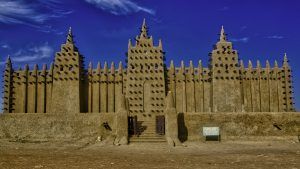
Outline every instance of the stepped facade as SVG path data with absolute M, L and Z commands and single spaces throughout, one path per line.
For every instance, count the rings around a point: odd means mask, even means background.
M 14 69 L 10 58 L 7 59 L 4 75 L 4 113 L 95 113 L 116 112 L 123 94 L 126 98 L 129 116 L 142 119 L 150 124 L 154 121 L 159 121 L 164 116 L 165 100 L 168 91 L 173 92 L 174 103 L 177 112 L 282 112 L 288 112 L 295 111 L 293 106 L 291 73 L 286 54 L 281 65 L 275 61 L 273 67 L 267 60 L 264 68 L 258 60 L 255 67 L 250 60 L 246 66 L 239 58 L 238 53 L 233 47 L 232 43 L 228 41 L 222 26 L 219 40 L 209 55 L 209 66 L 204 68 L 200 60 L 195 66 L 191 61 L 187 65 L 182 61 L 178 68 L 171 62 L 168 68 L 165 63 L 165 54 L 161 40 L 159 40 L 158 46 L 154 46 L 153 39 L 148 33 L 147 25 L 144 20 L 140 33 L 135 39 L 135 44 L 129 39 L 126 63 L 126 68 L 121 61 L 118 65 L 105 63 L 94 66 L 91 62 L 86 70 L 84 64 L 84 58 L 80 53 L 74 42 L 72 32 L 70 28 L 65 44 L 61 45 L 61 50 L 55 54 L 54 63 L 49 66 L 43 65 L 41 70 L 36 64 L 32 70 L 27 64 L 23 69 Z M 157 131 L 154 126 L 148 126 L 148 131 Z

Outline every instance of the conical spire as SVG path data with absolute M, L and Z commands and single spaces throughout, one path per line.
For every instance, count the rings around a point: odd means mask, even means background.
M 190 59 L 189 66 L 189 73 L 193 74 L 194 72 L 194 68 L 193 63 Z
M 11 59 L 9 55 L 8 56 L 6 60 L 6 64 L 10 64 L 11 66 Z
M 270 65 L 269 60 L 266 60 L 266 68 L 269 69 L 270 69 Z
M 118 74 L 121 75 L 122 75 L 123 71 L 123 66 L 121 61 L 120 60 L 118 67 Z
M 148 38 L 148 31 L 145 18 L 144 18 L 141 30 L 140 37 L 141 38 Z
M 159 39 L 159 43 L 158 47 L 161 48 L 162 48 L 162 41 L 163 40 Z
M 259 60 L 257 60 L 257 68 L 261 68 L 261 65 Z
M 101 72 L 101 63 L 99 61 L 97 64 L 97 74 L 100 74 Z
M 42 70 L 45 71 L 47 70 L 47 64 L 43 64 Z
M 248 63 L 249 70 L 250 69 L 254 68 L 253 67 L 251 60 L 249 60 Z
M 115 72 L 115 66 L 113 61 L 111 64 L 110 71 L 113 75 Z
M 244 68 L 244 64 L 243 60 L 240 60 L 240 66 L 243 70 Z
M 66 43 L 69 43 L 73 44 L 74 43 L 73 38 L 72 29 L 70 26 L 68 33 Z
M 34 71 L 37 71 L 38 69 L 38 65 L 36 64 L 34 64 Z
M 12 63 L 9 55 L 6 60 L 6 69 L 11 69 L 12 67 Z
M 89 66 L 88 67 L 89 71 L 92 71 L 93 68 L 92 63 L 93 62 L 89 62 Z
M 275 60 L 274 65 L 275 68 L 278 68 L 278 64 L 277 60 Z
M 222 42 L 226 42 L 227 40 L 225 31 L 223 25 L 222 25 L 220 34 L 220 38 L 219 41 Z
M 108 66 L 106 61 L 104 64 L 104 74 L 107 74 L 108 72 Z
M 202 60 L 199 60 L 198 63 L 198 69 L 202 69 Z
M 131 39 L 129 39 L 128 44 L 128 48 L 129 50 L 132 46 Z
M 289 66 L 288 61 L 287 54 L 285 52 L 284 57 L 283 67 L 284 66 Z
M 27 71 L 29 70 L 29 65 L 27 63 L 24 67 L 24 70 Z

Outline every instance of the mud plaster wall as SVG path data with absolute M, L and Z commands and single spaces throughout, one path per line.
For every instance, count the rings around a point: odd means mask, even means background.
M 114 129 L 114 117 L 115 113 L 111 113 L 89 114 L 85 113 L 77 114 L 70 114 L 66 115 L 58 114 L 28 114 L 0 114 L 0 138 L 10 139 L 33 140 L 51 140 L 68 139 L 68 140 L 85 138 L 90 137 L 96 138 L 99 136 L 105 137 L 112 134 Z M 111 127 L 112 131 L 105 129 L 103 125 L 104 122 L 107 122 L 110 127 Z
M 207 126 L 216 127 L 220 127 L 221 136 L 221 140 L 234 139 L 238 140 L 247 137 L 253 137 L 257 139 L 263 139 L 270 136 L 281 137 L 292 137 L 296 139 L 300 133 L 300 112 L 287 112 L 281 113 L 277 112 L 271 113 L 257 112 L 247 113 L 179 113 L 178 116 L 179 136 L 181 141 L 190 140 L 190 141 L 197 140 L 204 140 L 202 132 L 202 127 Z

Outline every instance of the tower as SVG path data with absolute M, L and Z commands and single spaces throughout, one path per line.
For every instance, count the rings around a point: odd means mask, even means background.
M 54 62 L 53 79 L 53 84 L 51 106 L 51 112 L 60 113 L 77 113 L 81 112 L 81 100 L 82 94 L 80 89 L 83 84 L 83 78 L 82 74 L 84 73 L 83 64 L 83 56 L 79 52 L 73 41 L 73 35 L 70 27 L 65 44 L 61 44 L 61 51 L 56 53 Z
M 159 45 L 154 47 L 152 36 L 148 37 L 148 28 L 144 19 L 142 26 L 140 34 L 136 38 L 136 43 L 133 47 L 129 39 L 128 50 L 127 79 L 126 95 L 129 100 L 129 109 L 130 113 L 137 114 L 144 114 L 163 113 L 164 108 L 165 88 L 164 66 L 163 59 L 164 55 L 163 53 L 161 40 L 159 40 Z
M 226 35 L 223 26 L 222 27 L 219 40 L 215 46 L 211 54 L 210 63 L 210 67 L 212 75 L 211 81 L 212 85 L 211 91 L 212 91 L 211 103 L 212 111 L 217 112 L 232 112 L 241 111 L 242 104 L 241 101 L 241 94 L 240 77 L 238 59 L 238 55 L 237 51 L 233 49 L 232 43 L 227 41 Z
M 8 57 L 6 61 L 6 65 L 4 73 L 4 86 L 3 93 L 4 91 L 3 98 L 3 112 L 6 113 L 10 113 L 12 112 L 11 107 L 12 102 L 12 98 L 11 94 L 12 94 L 11 90 L 12 86 L 12 74 L 13 72 L 11 60 L 9 56 Z

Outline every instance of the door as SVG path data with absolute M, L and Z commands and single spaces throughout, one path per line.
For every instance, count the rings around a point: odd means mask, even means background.
M 133 116 L 128 117 L 128 132 L 129 136 L 136 135 L 138 135 L 137 126 L 137 116 Z
M 165 133 L 165 117 L 162 115 L 158 116 L 156 116 L 156 133 L 160 135 L 164 135 Z

